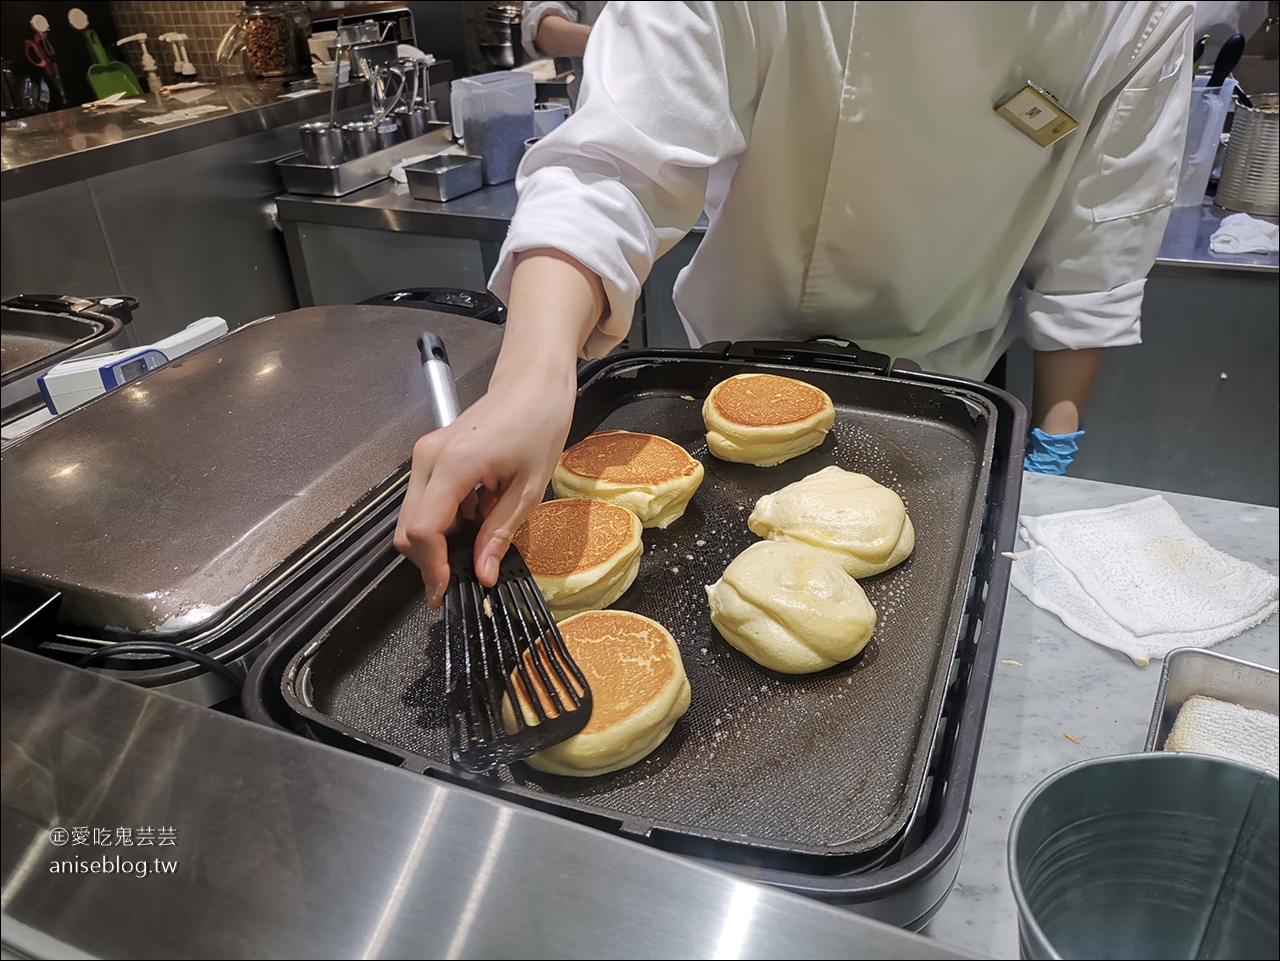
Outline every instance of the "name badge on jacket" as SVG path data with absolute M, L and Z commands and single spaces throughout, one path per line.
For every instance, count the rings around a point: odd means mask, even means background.
M 1029 82 L 1014 94 L 995 106 L 995 111 L 1016 129 L 1041 146 L 1046 147 L 1061 139 L 1078 127 L 1078 123 L 1043 89 Z

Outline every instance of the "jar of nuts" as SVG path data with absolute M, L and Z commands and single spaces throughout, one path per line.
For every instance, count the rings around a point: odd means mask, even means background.
M 298 26 L 286 2 L 247 2 L 241 14 L 245 49 L 251 70 L 256 77 L 267 78 L 286 76 L 300 72 Z

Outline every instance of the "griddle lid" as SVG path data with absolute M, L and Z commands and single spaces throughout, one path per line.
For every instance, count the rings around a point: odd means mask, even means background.
M 465 317 L 415 309 L 380 306 L 311 307 L 256 321 L 72 412 L 10 445 L 0 458 L 4 576 L 62 593 L 61 622 L 97 636 L 162 635 L 174 640 L 204 634 L 245 608 L 245 600 L 279 584 L 297 558 L 337 535 L 370 501 L 387 495 L 406 472 L 414 440 L 433 426 L 415 343 L 423 329 L 436 332 L 447 343 L 464 406 L 484 392 L 501 340 L 501 328 Z

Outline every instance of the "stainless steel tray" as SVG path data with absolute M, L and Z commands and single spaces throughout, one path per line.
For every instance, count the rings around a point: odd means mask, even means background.
M 1183 704 L 1193 696 L 1199 695 L 1237 704 L 1246 708 L 1280 714 L 1280 671 L 1235 658 L 1197 648 L 1182 648 L 1170 652 L 1165 658 L 1144 751 L 1161 751 Z
M 285 190 L 291 193 L 337 197 L 362 189 L 388 177 L 392 168 L 406 159 L 426 153 L 443 151 L 452 145 L 450 123 L 441 122 L 430 125 L 427 133 L 422 136 L 341 164 L 326 166 L 306 164 L 301 153 L 276 162 Z

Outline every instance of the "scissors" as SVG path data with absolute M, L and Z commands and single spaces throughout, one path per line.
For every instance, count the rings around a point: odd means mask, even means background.
M 50 79 L 62 105 L 66 105 L 67 101 L 60 74 L 54 58 L 56 54 L 53 45 L 46 35 L 49 28 L 48 20 L 38 14 L 31 19 L 31 26 L 35 32 L 33 38 L 24 41 L 24 50 L 26 57 L 31 64 L 41 69 Z

